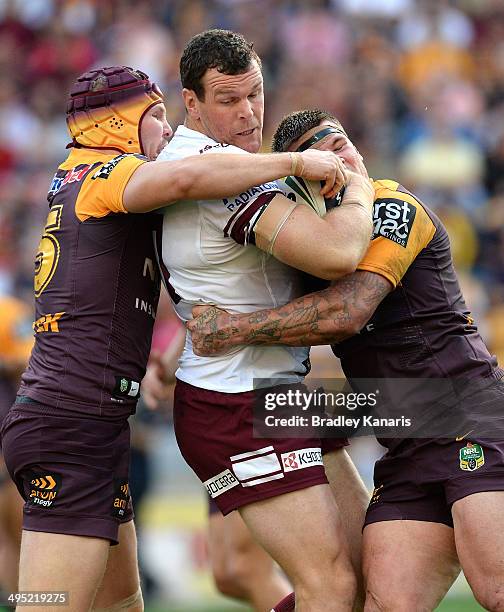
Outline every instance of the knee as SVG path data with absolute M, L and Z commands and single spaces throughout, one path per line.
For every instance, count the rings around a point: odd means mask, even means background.
M 335 600 L 342 602 L 354 602 L 357 592 L 357 580 L 350 564 L 335 563 L 324 568 L 319 565 L 301 572 L 297 577 L 293 578 L 296 596 L 301 601 L 303 600 L 310 601 L 320 598 L 328 601 Z
M 377 590 L 367 587 L 364 612 L 410 612 L 414 610 L 418 612 L 428 612 L 433 609 L 431 605 L 425 603 L 425 598 L 422 594 L 410 593 L 401 590 L 400 592 L 392 591 L 386 593 L 378 592 Z
M 215 587 L 222 595 L 233 598 L 242 600 L 247 598 L 245 588 L 244 590 L 241 578 L 232 568 L 226 566 L 218 569 L 214 568 L 213 571 L 213 576 Z
M 247 600 L 251 586 L 254 581 L 254 575 L 259 572 L 260 568 L 246 554 L 232 552 L 219 562 L 213 562 L 212 571 L 215 585 L 218 591 L 223 595 L 237 599 Z

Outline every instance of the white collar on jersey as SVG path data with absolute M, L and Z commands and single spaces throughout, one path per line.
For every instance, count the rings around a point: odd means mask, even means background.
M 201 132 L 191 129 L 184 125 L 179 125 L 174 133 L 174 137 L 177 136 L 199 140 L 207 140 L 213 143 L 218 144 L 217 142 L 205 134 Z

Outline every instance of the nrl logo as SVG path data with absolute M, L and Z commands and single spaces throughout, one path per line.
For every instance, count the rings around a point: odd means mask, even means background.
M 469 441 L 466 446 L 460 449 L 459 453 L 460 469 L 467 471 L 474 471 L 484 465 L 485 462 L 483 448 L 478 444 L 473 444 Z

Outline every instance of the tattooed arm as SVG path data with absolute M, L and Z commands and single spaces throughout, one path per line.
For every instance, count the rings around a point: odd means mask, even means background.
M 239 345 L 277 345 L 304 346 L 328 344 L 339 342 L 359 332 L 370 318 L 379 304 L 393 288 L 391 283 L 381 275 L 366 271 L 358 271 L 335 282 L 327 289 L 301 297 L 281 307 L 242 314 L 232 314 L 216 307 L 196 307 L 193 311 L 194 319 L 186 324 L 192 334 L 193 348 L 196 354 L 203 355 L 219 354 Z

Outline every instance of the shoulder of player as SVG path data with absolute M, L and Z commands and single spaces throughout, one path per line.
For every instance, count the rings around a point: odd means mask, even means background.
M 190 129 L 185 126 L 179 126 L 170 141 L 162 151 L 158 157 L 158 161 L 166 161 L 183 158 L 192 155 L 200 155 L 208 153 L 222 153 L 251 154 L 233 145 L 216 141 L 204 134 L 195 130 Z
M 115 160 L 119 161 L 124 158 L 131 157 L 135 157 L 142 160 L 147 160 L 147 158 L 141 154 L 131 153 L 122 153 L 118 151 L 114 153 L 106 152 L 101 152 L 95 149 L 77 148 L 73 148 L 67 158 L 59 165 L 59 169 L 64 170 L 69 170 L 82 165 L 94 166 L 103 165 Z
M 85 174 L 75 200 L 75 214 L 80 221 L 84 221 L 90 217 L 101 218 L 112 212 L 126 212 L 123 202 L 123 192 L 132 175 L 139 167 L 148 162 L 147 158 L 141 154 L 131 153 L 121 153 L 114 154 L 106 154 L 94 159 L 94 163 Z
M 433 214 L 423 204 L 418 198 L 406 189 L 398 182 L 387 179 L 373 180 L 375 192 L 374 210 L 373 214 L 374 222 L 374 237 L 382 236 L 389 237 L 405 247 L 408 242 L 410 234 L 415 236 L 414 243 L 425 247 L 435 236 L 441 224 Z
M 373 184 L 375 191 L 375 202 L 388 200 L 396 202 L 398 201 L 402 201 L 412 205 L 417 209 L 420 209 L 425 215 L 429 216 L 424 205 L 414 194 L 409 191 L 398 182 L 390 179 L 373 179 Z

